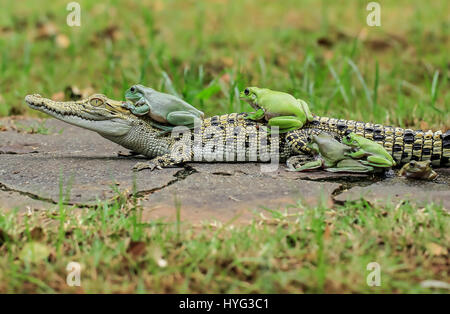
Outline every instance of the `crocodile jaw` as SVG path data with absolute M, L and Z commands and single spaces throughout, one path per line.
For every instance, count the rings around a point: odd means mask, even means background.
M 122 136 L 128 133 L 132 126 L 132 121 L 122 118 L 120 112 L 116 114 L 105 109 L 101 108 L 95 108 L 87 103 L 83 102 L 55 102 L 37 95 L 29 95 L 24 98 L 30 108 L 43 112 L 57 119 L 73 125 L 87 129 L 109 137 L 117 137 Z

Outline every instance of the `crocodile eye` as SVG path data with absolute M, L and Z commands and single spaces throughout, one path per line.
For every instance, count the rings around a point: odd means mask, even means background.
M 90 104 L 93 106 L 97 106 L 96 107 L 104 104 L 104 101 L 102 99 L 98 98 L 93 98 L 90 100 Z
M 248 88 L 247 87 L 244 91 L 244 94 L 248 96 L 250 92 Z

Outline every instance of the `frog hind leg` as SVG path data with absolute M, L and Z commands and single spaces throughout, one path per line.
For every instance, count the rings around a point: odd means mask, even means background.
M 291 171 L 301 172 L 302 171 L 312 170 L 317 169 L 322 167 L 322 160 L 318 159 L 310 162 L 308 162 L 299 167 L 298 167 Z
M 268 125 L 272 127 L 273 126 L 278 126 L 279 128 L 279 133 L 287 133 L 287 132 L 301 128 L 304 124 L 301 120 L 296 117 L 292 116 L 280 116 L 272 118 L 268 121 Z
M 373 172 L 374 168 L 368 165 L 365 165 L 358 161 L 350 159 L 344 159 L 337 163 L 336 167 L 324 169 L 327 171 L 332 172 L 343 172 L 360 173 L 364 173 Z
M 376 156 L 368 156 L 366 161 L 365 164 L 376 167 L 381 167 L 385 168 L 392 167 L 393 165 L 390 161 L 382 157 Z
M 199 123 L 201 122 L 201 118 L 197 117 L 199 116 L 189 111 L 175 111 L 169 113 L 166 118 L 168 123 L 169 123 L 176 126 L 186 126 L 190 128 L 192 128 L 195 123 Z

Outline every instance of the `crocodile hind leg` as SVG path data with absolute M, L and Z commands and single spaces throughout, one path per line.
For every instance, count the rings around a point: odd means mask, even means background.
M 290 148 L 295 152 L 299 154 L 306 154 L 310 155 L 314 152 L 308 144 L 311 142 L 311 135 L 318 135 L 322 133 L 326 133 L 331 135 L 340 142 L 342 138 L 336 133 L 313 128 L 308 128 L 306 129 L 300 129 L 292 131 L 286 134 L 285 139 Z

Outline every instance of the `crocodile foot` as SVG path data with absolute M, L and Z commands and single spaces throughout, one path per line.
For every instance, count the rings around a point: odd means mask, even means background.
M 163 168 L 159 166 L 152 162 L 139 162 L 134 165 L 133 170 L 137 172 L 146 169 L 150 169 L 150 171 L 153 171 L 155 169 L 161 169 Z

